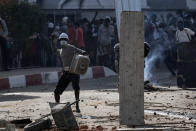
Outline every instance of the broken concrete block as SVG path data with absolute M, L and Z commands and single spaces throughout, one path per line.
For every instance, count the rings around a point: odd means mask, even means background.
M 74 130 L 79 130 L 79 127 L 77 122 L 74 116 L 72 111 L 71 106 L 67 106 L 68 104 L 67 105 L 63 104 L 56 104 L 56 103 L 54 104 L 50 103 L 51 110 L 51 114 L 52 114 L 54 120 L 57 127 L 57 128 L 61 129 Z

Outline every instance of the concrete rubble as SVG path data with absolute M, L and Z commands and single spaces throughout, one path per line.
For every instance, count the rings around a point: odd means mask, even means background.
M 119 95 L 118 90 L 116 87 L 118 77 L 112 77 L 106 79 L 86 80 L 82 80 L 81 83 L 81 101 L 80 103 L 81 113 L 77 113 L 73 110 L 73 114 L 77 122 L 80 129 L 84 131 L 112 130 L 116 130 L 121 129 L 130 128 L 119 124 Z M 196 102 L 195 104 L 196 97 L 195 93 L 191 90 L 195 89 L 186 90 L 180 89 L 172 85 L 169 89 L 168 86 L 162 87 L 154 86 L 160 90 L 154 91 L 150 91 L 144 92 L 145 100 L 144 104 L 145 114 L 144 118 L 146 126 L 151 127 L 157 127 L 155 128 L 164 127 L 172 128 L 175 130 L 196 130 Z M 9 90 L 9 92 L 5 91 L 1 91 L 0 102 L 1 111 L 8 111 L 6 112 L 0 112 L 0 118 L 8 121 L 25 119 L 30 118 L 33 122 L 51 112 L 51 109 L 48 103 L 53 102 L 54 100 L 52 92 L 55 85 L 54 85 L 49 85 L 33 87 L 29 88 L 20 88 Z M 74 101 L 73 92 L 69 86 L 67 91 L 62 95 L 62 102 L 65 103 L 69 102 Z M 52 122 L 51 131 L 56 130 L 55 123 L 51 115 L 48 117 Z M 132 125 L 131 128 L 135 129 L 142 128 L 138 126 Z M 23 129 L 18 127 L 16 123 L 16 129 Z M 73 109 L 75 109 L 75 105 L 73 105 Z

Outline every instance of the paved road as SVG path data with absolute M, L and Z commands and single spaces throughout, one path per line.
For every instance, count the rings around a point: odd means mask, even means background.
M 100 125 L 110 131 L 113 128 L 120 128 L 119 121 L 119 94 L 116 86 L 118 79 L 117 77 L 108 77 L 108 78 L 81 80 L 81 98 L 82 102 L 80 104 L 81 110 L 81 114 L 75 113 L 75 106 L 72 106 L 75 115 L 79 125 L 87 125 L 90 129 L 95 128 Z M 182 90 L 174 86 L 170 87 L 172 88 L 161 87 L 161 91 L 151 92 L 145 92 L 145 124 L 153 126 L 151 125 L 171 126 L 177 129 L 193 129 L 196 123 L 194 114 L 196 114 L 196 98 L 195 89 L 189 90 Z M 5 119 L 9 120 L 16 119 L 27 118 L 36 119 L 45 114 L 50 113 L 50 108 L 48 102 L 54 102 L 53 93 L 54 87 L 55 89 L 55 84 L 51 84 L 49 85 L 45 85 L 27 88 L 22 88 L 0 91 L 0 111 L 10 111 L 8 112 L 0 112 L 0 119 Z M 74 102 L 74 94 L 70 85 L 67 90 L 63 94 L 61 98 L 62 102 Z

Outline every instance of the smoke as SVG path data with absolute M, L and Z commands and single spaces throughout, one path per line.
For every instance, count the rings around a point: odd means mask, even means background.
M 156 68 L 157 63 L 161 65 L 162 65 L 163 62 L 165 57 L 164 56 L 164 47 L 158 43 L 154 43 L 156 46 L 152 48 L 151 46 L 151 51 L 147 58 L 145 60 L 144 76 L 144 78 L 145 82 L 147 80 L 151 81 L 149 82 L 158 83 L 158 78 L 156 77 L 157 73 L 156 70 L 157 66 Z

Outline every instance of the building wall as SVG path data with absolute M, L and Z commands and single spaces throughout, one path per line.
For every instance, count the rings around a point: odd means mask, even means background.
M 84 1 L 83 5 L 81 9 L 114 9 L 114 0 L 84 0 Z M 43 9 L 61 9 L 61 6 L 64 1 L 67 1 L 65 0 L 43 0 L 41 3 L 42 10 Z M 79 0 L 72 0 L 63 6 L 62 5 L 62 9 L 79 9 Z
M 109 11 L 106 10 L 104 11 L 99 11 L 98 16 L 95 18 L 99 19 L 107 17 L 105 16 L 116 17 L 115 12 L 116 11 L 111 11 L 107 10 Z M 82 12 L 81 15 L 82 18 L 88 18 L 86 19 L 91 20 L 94 16 L 95 12 Z
M 196 10 L 196 0 L 187 0 L 187 4 L 188 8 L 192 10 Z
M 186 0 L 176 0 L 178 1 L 174 0 L 147 0 L 147 3 L 151 9 L 163 10 L 168 9 L 173 9 L 171 10 L 178 9 L 187 9 L 186 2 Z
M 181 9 L 192 10 L 196 10 L 196 0 L 141 0 L 141 5 L 142 9 L 146 9 L 155 10 L 153 9 L 160 10 L 167 10 Z M 115 9 L 115 0 L 99 0 L 99 3 L 98 0 L 84 0 L 84 3 L 82 9 Z M 21 1 L 25 1 L 31 3 L 37 3 L 35 2 L 41 3 L 41 8 L 44 9 L 59 9 L 59 5 L 63 0 L 18 0 Z M 63 9 L 79 9 L 79 0 L 71 0 L 67 5 L 63 6 Z
M 36 0 L 19 0 L 19 2 L 25 2 L 32 3 L 36 3 L 38 1 Z

